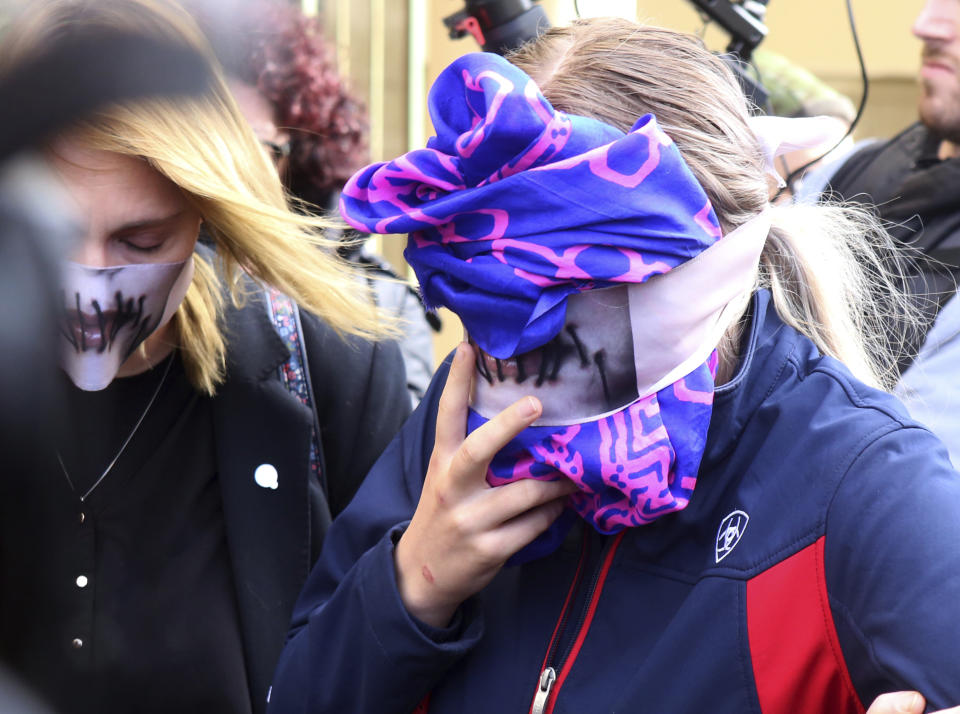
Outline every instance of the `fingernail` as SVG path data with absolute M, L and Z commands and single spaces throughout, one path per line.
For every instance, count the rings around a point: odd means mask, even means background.
M 462 342 L 457 345 L 454 357 L 454 362 L 459 363 L 463 361 L 466 357 L 466 342 Z
M 524 418 L 529 418 L 538 414 L 540 410 L 540 405 L 538 401 L 532 397 L 527 396 L 523 401 L 520 406 L 521 413 Z
M 919 692 L 903 692 L 898 694 L 895 703 L 895 711 L 913 714 L 919 714 L 923 711 L 924 701 Z

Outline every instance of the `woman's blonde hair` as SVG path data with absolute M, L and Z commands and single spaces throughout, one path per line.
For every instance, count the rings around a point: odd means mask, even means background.
M 770 288 L 777 312 L 785 322 L 810 338 L 822 353 L 843 361 L 856 376 L 870 385 L 889 387 L 896 378 L 896 352 L 890 348 L 891 325 L 909 327 L 908 304 L 900 289 L 902 267 L 889 237 L 871 213 L 839 205 L 789 205 L 769 207 L 769 192 L 764 155 L 748 123 L 748 105 L 733 73 L 694 36 L 614 18 L 597 18 L 554 29 L 508 56 L 511 61 L 532 76 L 553 106 L 568 113 L 592 117 L 627 131 L 642 114 L 651 113 L 674 142 L 710 198 L 725 234 L 767 209 L 772 213 L 772 225 L 762 256 L 756 286 Z M 721 365 L 735 362 L 739 338 L 731 332 L 720 347 Z
M 218 246 L 215 266 L 195 253 L 196 275 L 174 320 L 188 376 L 196 388 L 212 395 L 225 376 L 227 341 L 222 320 L 224 305 L 223 284 L 227 284 L 230 298 L 239 308 L 244 303 L 243 273 L 285 293 L 342 334 L 373 338 L 393 333 L 372 299 L 367 281 L 359 278 L 354 267 L 337 256 L 338 241 L 324 238 L 322 233 L 332 222 L 291 210 L 275 169 L 233 99 L 206 40 L 189 15 L 171 0 L 42 0 L 26 11 L 8 30 L 0 46 L 0 71 L 10 70 L 39 47 L 63 33 L 103 30 L 127 31 L 174 42 L 203 54 L 214 72 L 209 91 L 200 96 L 131 101 L 106 108 L 77 127 L 76 133 L 89 147 L 141 158 L 179 187 L 202 214 L 205 230 Z

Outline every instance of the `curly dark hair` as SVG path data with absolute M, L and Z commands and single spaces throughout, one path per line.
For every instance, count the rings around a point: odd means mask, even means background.
M 215 11 L 202 0 L 194 0 L 193 7 L 228 74 L 256 87 L 273 106 L 277 125 L 290 132 L 291 150 L 283 182 L 293 195 L 324 208 L 329 207 L 333 196 L 353 173 L 368 161 L 368 122 L 365 107 L 338 72 L 333 50 L 325 38 L 320 18 L 306 16 L 289 3 L 265 1 L 244 2 L 228 13 Z

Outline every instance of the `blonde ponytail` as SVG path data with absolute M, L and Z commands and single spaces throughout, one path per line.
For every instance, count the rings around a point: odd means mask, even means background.
M 821 352 L 841 360 L 862 382 L 882 388 L 891 388 L 897 379 L 896 361 L 908 344 L 911 331 L 917 329 L 915 320 L 910 319 L 913 309 L 902 289 L 907 264 L 876 217 L 862 208 L 838 204 L 818 205 L 793 204 L 773 207 L 773 224 L 761 257 L 758 286 L 770 289 L 777 312 L 783 321 L 811 339 Z

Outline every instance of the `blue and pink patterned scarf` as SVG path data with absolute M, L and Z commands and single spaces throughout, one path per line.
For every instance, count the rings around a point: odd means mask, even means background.
M 405 256 L 416 273 L 428 307 L 447 306 L 461 318 L 472 340 L 491 357 L 506 359 L 544 346 L 564 328 L 567 299 L 579 292 L 625 284 L 638 284 L 687 262 L 721 239 L 719 224 L 706 194 L 652 115 L 643 116 L 627 134 L 597 120 L 555 111 L 529 76 L 497 55 L 477 53 L 459 58 L 440 75 L 430 92 L 430 112 L 437 132 L 425 148 L 358 171 L 344 189 L 340 208 L 345 220 L 362 232 L 410 234 Z M 563 476 L 576 482 L 581 490 L 570 497 L 569 506 L 604 534 L 640 525 L 685 507 L 692 495 L 709 425 L 717 360 L 715 351 L 689 373 L 655 393 L 645 394 L 615 413 L 562 426 L 532 426 L 520 434 L 494 459 L 487 479 L 493 486 L 520 478 L 553 479 Z M 471 410 L 467 429 L 476 429 L 486 419 Z

